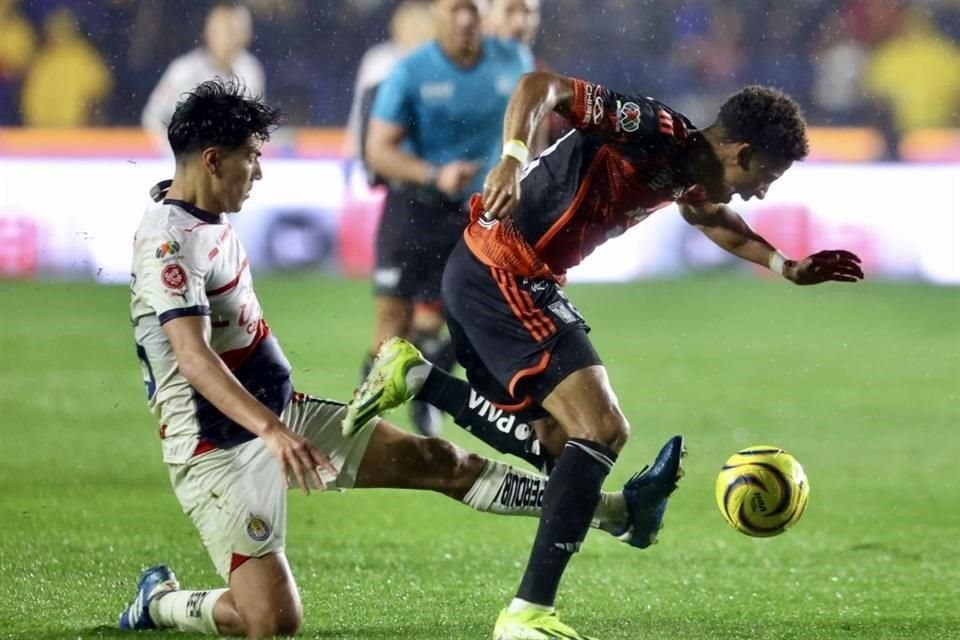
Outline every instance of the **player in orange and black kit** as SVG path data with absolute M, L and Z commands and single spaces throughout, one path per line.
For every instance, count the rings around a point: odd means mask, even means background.
M 597 247 L 670 203 L 678 202 L 683 217 L 721 247 L 743 259 L 771 268 L 795 283 L 854 282 L 864 277 L 856 255 L 843 250 L 823 251 L 797 261 L 787 259 L 727 205 L 733 195 L 763 198 L 772 183 L 809 152 L 804 120 L 795 102 L 776 89 L 749 86 L 724 103 L 714 124 L 699 131 L 687 118 L 654 99 L 618 94 L 598 85 L 542 71 L 525 75 L 511 98 L 504 120 L 504 156 L 486 178 L 483 195 L 472 198 L 471 221 L 446 264 L 442 286 L 443 301 L 459 358 L 474 389 L 434 368 L 411 394 L 452 414 L 458 423 L 494 446 L 552 469 L 543 500 L 543 513 L 531 556 L 516 598 L 498 619 L 494 638 L 582 637 L 557 620 L 552 607 L 565 566 L 584 538 L 604 480 L 630 432 L 600 359 L 589 340 L 585 320 L 562 292 L 566 271 L 579 263 Z M 660 527 L 667 500 L 675 486 L 683 440 L 674 437 L 633 490 L 641 492 L 645 513 L 632 513 L 631 545 L 647 546 Z M 526 148 L 538 123 L 553 110 L 564 116 L 575 129 L 526 166 Z M 479 404 L 478 392 L 503 409 L 495 425 L 469 412 Z M 538 441 L 524 440 L 522 433 L 504 434 L 500 427 L 531 422 Z

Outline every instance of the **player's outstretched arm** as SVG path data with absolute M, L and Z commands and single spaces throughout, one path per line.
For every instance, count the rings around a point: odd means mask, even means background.
M 616 144 L 663 136 L 661 118 L 665 112 L 660 104 L 649 98 L 622 95 L 611 91 L 601 85 L 549 72 L 531 72 L 522 77 L 509 102 L 504 119 L 503 136 L 503 156 L 499 164 L 492 169 L 485 182 L 483 197 L 485 217 L 489 220 L 509 215 L 520 200 L 520 176 L 529 154 L 528 150 L 538 126 L 551 111 L 563 116 L 571 126 L 596 139 Z
M 503 130 L 503 157 L 488 175 L 484 183 L 483 200 L 486 218 L 491 220 L 505 217 L 515 209 L 520 197 L 520 175 L 528 157 L 528 148 L 533 145 L 533 137 L 540 124 L 552 110 L 565 115 L 570 113 L 574 94 L 575 81 L 571 78 L 550 72 L 539 71 L 524 74 L 516 87 L 505 112 Z
M 210 322 L 208 316 L 183 316 L 164 322 L 163 327 L 176 356 L 180 372 L 198 392 L 226 416 L 263 439 L 280 465 L 285 478 L 289 481 L 288 470 L 292 472 L 307 495 L 311 486 L 321 490 L 325 488 L 317 470 L 321 466 L 334 474 L 338 473 L 326 455 L 305 438 L 289 430 L 277 416 L 248 392 L 209 345 Z
M 461 160 L 455 160 L 436 168 L 403 148 L 402 143 L 406 137 L 406 131 L 399 125 L 375 118 L 371 118 L 365 144 L 365 151 L 368 164 L 379 174 L 391 180 L 432 187 L 453 197 L 461 193 L 469 184 L 479 169 L 478 163 Z
M 687 222 L 695 226 L 716 244 L 734 255 L 782 274 L 787 279 L 799 285 L 817 284 L 830 281 L 843 282 L 856 282 L 864 278 L 859 256 L 844 250 L 831 250 L 818 252 L 799 261 L 789 260 L 766 240 L 750 228 L 740 215 L 728 206 L 721 204 L 708 204 L 700 206 L 680 204 L 681 212 Z

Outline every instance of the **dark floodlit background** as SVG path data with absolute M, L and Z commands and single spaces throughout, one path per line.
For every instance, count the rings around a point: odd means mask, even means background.
M 587 319 L 633 433 L 605 487 L 615 491 L 676 432 L 688 438 L 687 473 L 671 502 L 660 544 L 642 554 L 594 530 L 572 564 L 558 602 L 564 619 L 587 635 L 604 638 L 928 640 L 958 638 L 960 494 L 960 222 L 960 0 L 542 0 L 543 20 L 533 48 L 545 68 L 661 99 L 705 126 L 724 97 L 747 83 L 774 84 L 796 96 L 810 120 L 811 156 L 774 184 L 764 200 L 732 205 L 790 257 L 842 246 L 862 256 L 867 282 L 797 288 L 716 249 L 669 206 L 597 251 L 571 273 L 570 296 Z M 149 96 L 171 61 L 198 46 L 210 3 L 200 0 L 0 0 L 0 638 L 119 638 L 111 631 L 142 567 L 168 562 L 188 589 L 220 585 L 196 532 L 170 490 L 128 323 L 130 246 L 151 186 L 173 172 L 161 139 L 140 126 Z M 248 51 L 263 67 L 265 97 L 283 107 L 288 121 L 264 150 L 263 177 L 240 213 L 229 218 L 247 249 L 266 317 L 294 365 L 297 389 L 342 401 L 352 392 L 373 331 L 372 242 L 384 194 L 368 187 L 345 131 L 358 67 L 365 51 L 387 39 L 395 2 L 383 0 L 245 0 L 253 20 Z M 352 491 L 291 498 L 287 552 L 303 596 L 306 637 L 422 640 L 488 638 L 497 612 L 513 593 L 537 525 L 532 519 L 487 517 L 442 497 L 408 492 Z M 715 474 L 731 452 L 757 444 L 785 447 L 804 464 L 812 487 L 809 509 L 794 529 L 772 540 L 752 540 L 728 527 L 713 503 Z M 442 435 L 475 452 L 496 454 L 447 420 Z M 389 418 L 409 428 L 404 410 Z
M 742 213 L 792 255 L 839 241 L 862 254 L 874 276 L 960 283 L 955 229 L 960 133 L 960 0 L 589 0 L 545 0 L 534 48 L 540 66 L 661 99 L 706 126 L 725 97 L 748 83 L 773 84 L 796 96 L 811 122 L 812 156 L 773 188 L 764 205 L 742 205 Z M 48 276 L 123 281 L 127 272 L 126 243 L 148 185 L 170 173 L 162 138 L 142 131 L 147 100 L 171 61 L 201 45 L 204 20 L 212 3 L 189 0 L 0 0 L 0 235 L 0 275 L 20 277 Z M 345 132 L 360 61 L 367 50 L 390 38 L 390 20 L 399 3 L 391 0 L 250 0 L 249 54 L 262 66 L 264 95 L 284 109 L 287 124 L 268 150 L 267 175 L 236 225 L 261 269 L 308 266 L 339 274 L 367 274 L 382 193 L 368 190 L 353 158 L 354 144 Z M 573 275 L 582 280 L 621 280 L 737 264 L 693 235 L 673 214 L 648 221 L 649 232 L 633 233 L 601 250 Z M 94 220 L 71 205 L 77 194 L 97 187 L 99 207 Z
M 726 93 L 746 83 L 776 84 L 798 97 L 815 125 L 876 126 L 896 132 L 918 128 L 957 127 L 960 5 L 956 0 L 692 0 L 543 0 L 543 21 L 534 49 L 546 64 L 560 71 L 655 96 L 699 113 Z M 1 0 L 0 5 L 0 125 L 37 124 L 35 115 L 22 105 L 22 85 L 48 78 L 53 92 L 57 76 L 69 77 L 71 83 L 96 85 L 97 105 L 75 121 L 48 124 L 136 126 L 149 93 L 169 61 L 198 44 L 209 2 L 181 0 Z M 388 38 L 387 28 L 396 0 L 248 0 L 255 21 L 251 51 L 265 65 L 269 98 L 283 105 L 293 125 L 341 127 L 346 121 L 355 71 L 366 48 Z M 51 31 L 67 29 L 66 20 L 74 23 L 77 39 L 90 45 L 89 57 L 69 65 L 58 60 L 58 44 L 51 41 Z M 903 112 L 928 99 L 937 103 L 909 117 Z M 897 50 L 900 66 L 883 68 L 883 58 Z M 934 71 L 954 68 L 940 77 Z

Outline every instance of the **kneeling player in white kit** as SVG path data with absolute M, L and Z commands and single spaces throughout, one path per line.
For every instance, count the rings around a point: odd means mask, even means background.
M 197 528 L 215 566 L 230 588 L 182 591 L 170 569 L 162 565 L 144 571 L 132 602 L 119 616 L 121 629 L 176 628 L 213 634 L 257 637 L 296 633 L 303 621 L 298 592 L 284 553 L 287 488 L 294 484 L 304 489 L 367 487 L 420 489 L 440 492 L 479 510 L 501 514 L 539 516 L 546 478 L 468 453 L 443 440 L 413 436 L 376 418 L 350 438 L 341 433 L 345 405 L 293 392 L 290 365 L 264 319 L 254 289 L 245 251 L 223 213 L 238 211 L 261 175 L 259 148 L 277 124 L 278 112 L 229 82 L 215 80 L 201 84 L 179 103 L 167 131 L 176 160 L 175 179 L 157 185 L 152 194 L 157 203 L 146 210 L 135 239 L 131 292 L 131 315 L 149 406 L 160 424 L 163 456 L 177 498 Z M 597 526 L 620 536 L 643 511 L 620 491 L 605 495 L 594 519 Z

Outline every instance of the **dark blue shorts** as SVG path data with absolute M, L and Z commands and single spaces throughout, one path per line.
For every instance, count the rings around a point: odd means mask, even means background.
M 582 316 L 555 281 L 523 278 L 483 264 L 471 252 L 462 239 L 450 254 L 443 274 L 442 293 L 447 322 L 460 364 L 464 367 L 471 385 L 493 403 L 505 409 L 515 411 L 525 410 L 524 418 L 533 419 L 547 415 L 539 406 L 564 378 L 577 370 L 602 363 L 587 335 L 589 328 Z

